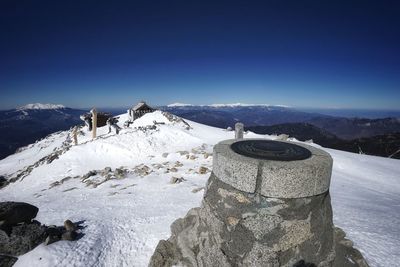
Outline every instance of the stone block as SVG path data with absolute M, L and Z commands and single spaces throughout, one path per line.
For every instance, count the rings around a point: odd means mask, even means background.
M 256 182 L 258 170 L 258 163 L 256 159 L 246 158 L 233 152 L 228 145 L 222 144 L 214 146 L 213 163 L 213 171 L 218 178 L 222 181 L 233 186 L 234 187 L 239 190 L 251 193 L 254 193 L 256 188 Z
M 232 150 L 231 145 L 240 141 L 232 139 L 221 142 L 214 147 L 213 164 L 213 171 L 220 180 L 230 185 L 239 190 L 250 193 L 258 192 L 262 195 L 267 197 L 286 198 L 298 198 L 316 195 L 326 192 L 329 188 L 332 169 L 332 159 L 328 153 L 320 149 L 307 145 L 290 142 L 277 142 L 283 144 L 297 145 L 308 150 L 311 154 L 309 158 L 298 160 L 289 160 L 285 161 L 255 158 L 239 154 Z M 265 139 L 245 139 L 255 141 L 259 140 L 264 141 L 268 141 Z M 256 188 L 257 182 L 257 177 L 259 177 L 259 188 Z

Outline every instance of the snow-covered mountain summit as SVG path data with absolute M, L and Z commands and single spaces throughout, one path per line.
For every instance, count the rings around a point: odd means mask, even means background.
M 25 201 L 39 207 L 38 220 L 46 224 L 61 225 L 65 218 L 84 223 L 84 236 L 76 242 L 58 242 L 48 246 L 41 245 L 30 252 L 20 257 L 15 266 L 146 266 L 159 240 L 169 238 L 171 222 L 184 216 L 190 208 L 199 206 L 203 195 L 203 189 L 212 168 L 212 149 L 214 144 L 222 140 L 233 138 L 233 132 L 185 120 L 165 112 L 157 111 L 137 119 L 129 128 L 123 128 L 118 135 L 104 127 L 97 129 L 98 137 L 93 140 L 85 127 L 81 128 L 78 135 L 78 145 L 73 145 L 70 131 L 57 132 L 0 161 L 0 174 L 13 182 L 0 190 L 0 201 Z M 398 248 L 400 233 L 398 226 L 400 219 L 400 166 L 397 160 L 348 153 L 325 148 L 334 159 L 331 193 L 335 224 L 344 229 L 372 266 L 395 266 L 400 259 Z M 258 135 L 248 132 L 244 138 L 259 138 L 276 139 L 276 136 Z M 120 128 L 127 118 L 125 114 L 118 117 Z
M 40 110 L 57 109 L 62 109 L 67 108 L 63 105 L 59 104 L 49 104 L 35 103 L 31 103 L 33 104 L 28 104 L 21 107 L 17 108 L 17 110 L 32 110 L 32 109 L 36 110 Z
M 218 107 L 216 108 L 226 107 L 253 107 L 257 106 L 274 107 L 289 107 L 284 105 L 279 105 L 261 104 L 255 104 L 237 103 L 229 103 L 225 104 L 221 103 L 216 103 L 218 104 L 212 104 L 208 106 L 213 107 Z
M 227 108 L 246 107 L 276 107 L 289 108 L 289 106 L 285 105 L 279 105 L 261 104 L 257 104 L 237 103 L 222 103 L 203 105 L 196 105 L 184 103 L 180 103 L 178 102 L 176 103 L 168 104 L 167 107 L 197 107 L 195 106 L 202 107 L 206 107 L 223 108 Z
M 183 107 L 192 106 L 194 105 L 190 104 L 175 102 L 177 103 L 172 103 L 167 105 L 167 107 Z

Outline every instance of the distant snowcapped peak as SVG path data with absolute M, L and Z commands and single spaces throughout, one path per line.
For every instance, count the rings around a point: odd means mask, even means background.
M 37 110 L 42 109 L 40 110 L 55 109 L 64 109 L 65 107 L 65 106 L 58 104 L 49 104 L 35 103 L 31 103 L 33 104 L 28 104 L 24 106 L 18 108 L 18 110 L 30 110 L 32 109 Z
M 237 107 L 244 106 L 242 107 L 255 106 L 270 106 L 267 104 L 253 104 L 237 103 L 233 103 L 229 104 L 212 104 L 208 106 L 215 107 Z
M 210 107 L 218 108 L 229 107 L 255 107 L 259 106 L 270 107 L 276 107 L 289 108 L 289 106 L 284 105 L 280 105 L 260 104 L 253 104 L 239 103 L 217 104 L 201 105 L 197 105 L 181 103 L 173 103 L 166 106 L 169 107 L 182 107 L 191 106 Z
M 213 107 L 217 107 L 215 108 L 224 107 L 261 107 L 259 106 L 266 107 L 274 107 L 289 108 L 289 106 L 283 105 L 279 105 L 261 104 L 255 104 L 237 103 L 233 103 L 229 104 L 212 104 L 208 106 Z
M 194 106 L 192 104 L 178 103 L 173 103 L 166 106 L 171 107 L 179 107 L 190 106 Z

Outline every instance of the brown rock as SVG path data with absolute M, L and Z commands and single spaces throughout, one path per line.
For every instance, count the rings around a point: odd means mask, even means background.
M 210 157 L 212 155 L 206 152 L 205 154 L 204 152 L 204 158 L 206 159 Z
M 75 231 L 68 231 L 64 233 L 63 233 L 61 237 L 62 240 L 66 240 L 71 241 L 77 240 L 76 239 L 78 235 Z
M 176 160 L 175 167 L 182 167 L 183 165 L 181 162 L 177 161 Z
M 185 179 L 181 177 L 172 177 L 170 181 L 171 184 L 177 184 L 183 182 Z
M 196 188 L 191 191 L 192 193 L 196 193 L 204 189 L 204 187 L 198 187 L 200 188 Z
M 199 169 L 199 173 L 202 174 L 206 174 L 209 170 L 207 167 L 201 166 Z
M 64 228 L 68 231 L 74 231 L 76 230 L 76 226 L 75 225 L 72 221 L 68 220 L 67 219 L 64 223 Z

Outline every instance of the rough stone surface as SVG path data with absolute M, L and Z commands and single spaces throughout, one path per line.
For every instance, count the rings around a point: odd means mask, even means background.
M 54 225 L 52 225 L 47 227 L 46 232 L 49 236 L 58 236 L 60 239 L 62 234 L 65 230 L 65 228 L 63 227 L 58 227 Z
M 36 223 L 29 224 L 23 224 L 12 227 L 10 235 L 4 231 L 0 230 L 0 254 L 4 254 L 8 255 L 17 256 L 24 254 L 31 250 L 43 242 L 44 242 L 47 236 L 46 231 L 46 227 Z
M 3 267 L 10 267 L 14 265 L 14 264 L 18 259 L 15 257 L 4 255 L 0 255 L 0 266 Z
M 75 231 L 76 229 L 76 227 L 74 223 L 71 222 L 73 221 L 67 220 L 64 222 L 64 228 L 68 231 Z
M 199 174 L 205 174 L 210 170 L 206 167 L 202 166 L 200 167 L 199 168 L 199 172 L 198 170 Z
M 79 235 L 74 231 L 77 229 L 76 225 L 69 220 L 65 220 L 64 227 L 50 226 L 46 226 L 35 220 L 32 220 L 36 215 L 39 209 L 27 203 L 13 202 L 0 202 L 0 266 L 12 266 L 14 262 L 13 257 L 21 255 L 26 253 L 33 249 L 40 244 L 44 242 L 48 245 L 61 239 L 62 236 L 64 240 L 75 240 Z M 5 255 L 10 256 L 10 257 L 3 256 Z
M 49 235 L 45 240 L 44 244 L 47 245 L 49 245 L 56 242 L 60 240 L 60 237 L 56 235 Z
M 173 184 L 177 184 L 183 182 L 185 179 L 182 177 L 173 177 L 175 176 L 171 177 L 170 183 Z
M 237 155 L 229 149 L 232 139 L 218 144 L 214 149 L 214 168 L 207 183 L 201 207 L 190 210 L 185 217 L 177 220 L 171 226 L 171 238 L 160 241 L 150 261 L 149 266 L 236 266 L 303 267 L 310 266 L 327 267 L 368 266 L 360 253 L 352 247 L 352 242 L 344 238 L 345 234 L 332 224 L 332 211 L 329 192 L 329 181 L 326 185 L 326 190 L 317 194 L 318 190 L 308 190 L 304 196 L 283 194 L 283 190 L 277 192 L 285 197 L 271 197 L 263 191 L 263 179 L 267 177 L 274 181 L 270 186 L 287 186 L 290 191 L 290 183 L 278 181 L 275 176 L 263 175 L 263 167 L 267 168 L 270 161 L 260 163 L 256 159 Z M 286 165 L 276 165 L 276 169 L 267 170 L 284 178 L 297 175 L 295 182 L 300 188 L 310 184 L 309 175 L 317 179 L 321 176 L 330 174 L 332 160 L 325 152 L 310 147 L 311 156 L 310 161 L 304 160 L 298 161 L 284 172 Z M 322 167 L 310 168 L 314 163 Z M 321 173 L 320 169 L 328 169 L 326 173 Z M 301 169 L 295 174 L 295 167 Z
M 233 152 L 230 148 L 230 144 L 219 143 L 214 147 L 213 156 L 213 171 L 218 178 L 226 183 L 231 185 L 240 190 L 251 193 L 255 193 L 258 168 L 258 163 L 256 159 L 248 158 L 237 154 Z
M 0 177 L 0 188 L 5 187 L 8 183 L 7 179 L 5 177 L 1 176 Z
M 14 225 L 23 222 L 29 222 L 34 218 L 35 218 L 37 214 L 39 209 L 36 207 L 27 203 L 19 202 L 0 202 L 0 226 L 3 225 Z
M 227 140 L 217 144 L 214 148 L 213 171 L 219 179 L 231 185 L 237 189 L 243 191 L 250 193 L 255 193 L 256 189 L 257 179 L 261 186 L 258 189 L 263 196 L 281 198 L 296 198 L 307 197 L 324 193 L 329 189 L 332 166 L 332 159 L 329 154 L 319 149 L 306 145 L 302 144 L 298 146 L 305 148 L 311 152 L 311 157 L 303 160 L 283 161 L 257 159 L 241 155 L 234 152 L 231 148 L 232 143 L 241 142 L 237 140 Z M 295 143 L 287 142 L 281 142 L 285 143 L 293 145 Z M 248 140 L 263 140 L 261 139 L 245 139 Z
M 75 239 L 79 236 L 78 235 L 75 231 L 66 231 L 66 232 L 62 234 L 61 239 L 64 240 L 72 241 L 77 240 Z
M 218 179 L 215 175 L 211 173 L 201 208 L 192 209 L 185 218 L 176 220 L 171 227 L 172 235 L 170 239 L 162 243 L 162 252 L 158 248 L 151 261 L 152 266 L 170 266 L 174 264 L 189 266 L 264 266 L 266 262 L 272 266 L 290 266 L 303 259 L 318 264 L 327 260 L 331 263 L 334 259 L 332 213 L 329 194 L 327 193 L 312 198 L 290 199 L 273 199 L 240 191 Z M 175 251 L 171 259 L 171 251 Z M 164 261 L 161 255 L 166 255 Z
M 235 139 L 243 139 L 244 130 L 244 126 L 243 123 L 239 123 L 239 122 L 235 124 Z
M 261 168 L 261 175 L 262 179 L 261 184 L 261 194 L 265 196 L 283 198 L 294 198 L 311 196 L 320 194 L 325 192 L 329 189 L 332 165 L 332 160 L 330 156 L 313 155 L 308 159 L 304 160 L 284 162 L 274 161 L 264 161 Z
M 360 251 L 354 248 L 352 242 L 345 238 L 346 234 L 342 229 L 335 227 L 335 242 L 336 248 L 335 246 L 336 255 L 334 263 L 334 266 L 353 267 L 370 267 L 366 261 L 363 257 Z
M 111 167 L 105 167 L 103 171 L 102 172 L 103 177 L 104 176 L 108 174 L 112 171 Z
M 179 260 L 175 257 L 179 252 L 174 244 L 170 243 L 169 241 L 161 240 L 157 246 L 156 251 L 152 257 L 152 259 L 149 265 L 149 267 L 170 266 L 171 266 L 175 265 L 178 261 Z

